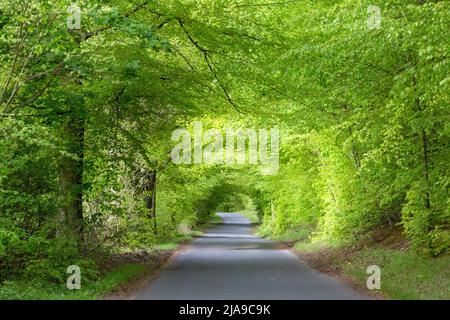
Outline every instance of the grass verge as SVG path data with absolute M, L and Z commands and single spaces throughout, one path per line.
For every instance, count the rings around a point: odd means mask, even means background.
M 145 269 L 145 265 L 139 264 L 124 264 L 113 269 L 105 274 L 96 281 L 92 282 L 82 283 L 80 290 L 68 290 L 65 284 L 55 284 L 37 280 L 31 281 L 20 280 L 18 281 L 4 282 L 0 289 L 0 299 L 19 300 L 90 300 L 99 298 L 104 294 L 114 289 L 119 285 L 141 274 Z
M 294 230 L 281 235 L 267 235 L 271 239 L 282 242 L 292 247 L 307 264 L 314 268 L 337 278 L 370 297 L 401 300 L 410 299 L 436 300 L 441 299 L 450 300 L 450 255 L 445 255 L 438 257 L 430 257 L 404 246 L 404 239 L 398 239 L 393 243 L 372 241 L 364 244 L 360 243 L 350 247 L 339 243 L 309 242 L 306 238 L 303 230 Z M 365 283 L 370 274 L 366 273 L 367 267 L 372 265 L 380 266 L 381 274 L 381 290 L 368 290 Z M 397 238 L 391 234 L 388 239 Z
M 381 271 L 381 289 L 386 298 L 397 299 L 450 299 L 450 256 L 443 256 L 435 258 L 424 256 L 410 249 L 405 251 L 392 250 L 383 248 L 367 248 L 360 251 L 348 261 L 340 261 L 340 266 L 344 272 L 363 282 L 367 280 L 366 268 L 371 265 L 376 265 L 380 267 Z
M 250 223 L 258 224 L 260 223 L 259 219 L 257 215 L 256 211 L 247 209 L 245 210 L 238 211 L 232 213 L 238 213 L 249 219 L 252 222 Z
M 425 256 L 411 249 L 401 251 L 377 246 L 372 246 L 358 249 L 337 247 L 331 247 L 318 243 L 304 243 L 300 242 L 294 246 L 301 258 L 314 268 L 320 271 L 337 277 L 370 296 L 389 299 L 450 299 L 450 256 L 446 255 L 436 258 Z M 381 274 L 381 290 L 368 290 L 365 283 L 370 274 L 366 273 L 367 268 L 372 265 L 380 266 Z

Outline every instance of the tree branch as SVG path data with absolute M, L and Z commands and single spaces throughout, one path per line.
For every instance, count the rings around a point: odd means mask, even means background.
M 194 39 L 186 28 L 181 18 L 176 18 L 180 26 L 190 41 L 203 55 L 205 61 L 209 69 L 213 76 L 216 80 L 219 86 L 223 92 L 225 96 L 227 101 L 231 104 L 236 111 L 240 113 L 245 113 L 244 110 L 239 107 L 232 99 L 225 87 L 222 83 L 215 70 L 210 59 L 211 59 L 209 55 L 209 50 L 203 47 Z

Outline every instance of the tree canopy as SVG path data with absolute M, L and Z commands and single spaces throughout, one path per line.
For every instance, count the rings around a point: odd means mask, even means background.
M 192 0 L 154 1 L 83 0 L 69 10 L 70 0 L 2 0 L 0 8 L 0 283 L 17 276 L 37 276 L 56 282 L 64 278 L 66 266 L 74 263 L 89 265 L 88 255 L 99 250 L 127 250 L 149 247 L 180 232 L 180 226 L 191 227 L 210 218 L 216 210 L 256 209 L 267 233 L 279 233 L 296 228 L 313 241 L 337 241 L 348 245 L 380 227 L 398 225 L 416 249 L 435 256 L 450 251 L 450 121 L 449 2 L 418 0 L 374 1 L 308 1 Z M 170 154 L 175 145 L 170 135 L 179 128 L 193 129 L 194 122 L 202 122 L 204 129 L 251 128 L 257 130 L 277 127 L 280 133 L 279 170 L 275 175 L 262 175 L 256 165 L 174 164 Z M 373 24 L 373 5 L 380 9 L 378 25 Z M 79 27 L 77 23 L 77 6 L 80 10 Z

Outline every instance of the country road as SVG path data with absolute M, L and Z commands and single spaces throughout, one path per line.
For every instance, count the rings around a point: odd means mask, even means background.
M 328 276 L 311 269 L 294 254 L 288 250 L 279 249 L 276 242 L 263 239 L 251 234 L 251 222 L 240 214 L 220 213 L 223 223 L 209 230 L 201 237 L 195 240 L 186 250 L 182 252 L 162 270 L 158 278 L 154 280 L 151 286 L 140 293 L 136 299 L 193 299 L 197 300 L 210 299 L 216 300 L 229 299 L 368 299 Z

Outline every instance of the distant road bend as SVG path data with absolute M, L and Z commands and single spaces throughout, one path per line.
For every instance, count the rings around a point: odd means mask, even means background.
M 162 270 L 158 278 L 154 280 L 150 287 L 140 293 L 136 299 L 165 299 L 222 300 L 235 299 L 239 300 L 250 299 L 259 300 L 266 299 L 270 300 L 283 299 L 293 300 L 302 299 L 368 299 L 333 278 L 318 272 L 310 268 L 293 253 L 288 250 L 280 250 L 275 242 L 257 237 L 251 234 L 252 225 L 249 220 L 240 214 L 228 213 L 220 213 L 223 223 L 211 229 L 201 237 L 192 242 L 188 249 L 182 252 Z

